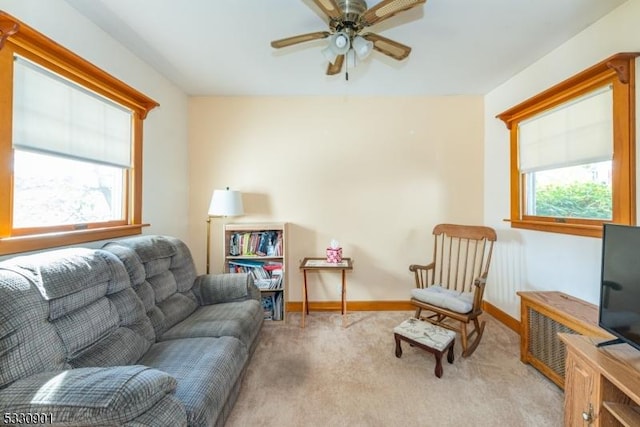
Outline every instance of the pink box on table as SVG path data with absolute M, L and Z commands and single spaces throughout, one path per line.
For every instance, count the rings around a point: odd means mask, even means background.
M 327 248 L 326 251 L 326 258 L 328 263 L 340 263 L 342 260 L 342 248 Z

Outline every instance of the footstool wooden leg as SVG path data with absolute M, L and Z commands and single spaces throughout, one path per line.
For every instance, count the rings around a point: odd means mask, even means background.
M 441 378 L 443 373 L 442 360 L 441 362 L 442 354 L 444 353 L 436 351 L 434 353 L 436 361 L 435 371 L 435 375 L 439 378 Z
M 450 345 L 448 351 L 447 358 L 447 360 L 451 365 L 454 361 L 454 348 L 455 340 L 453 340 Z
M 396 344 L 395 354 L 397 358 L 400 358 L 402 354 L 401 344 L 401 340 L 399 335 L 394 333 L 394 336 Z

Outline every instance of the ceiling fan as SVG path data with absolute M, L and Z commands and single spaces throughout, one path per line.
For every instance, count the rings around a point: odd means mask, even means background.
M 411 51 L 410 47 L 373 33 L 362 33 L 364 29 L 389 18 L 400 12 L 405 11 L 425 3 L 427 0 L 384 0 L 369 9 L 365 0 L 312 0 L 329 19 L 329 30 L 309 33 L 272 41 L 271 46 L 277 49 L 314 40 L 329 38 L 329 44 L 322 52 L 329 61 L 326 74 L 333 75 L 340 73 L 346 58 L 348 66 L 354 66 L 356 58 L 365 59 L 373 49 L 397 60 L 402 60 L 408 56 Z

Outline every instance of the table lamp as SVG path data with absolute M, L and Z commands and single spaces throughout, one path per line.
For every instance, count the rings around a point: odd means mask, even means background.
M 230 190 L 228 186 L 225 190 L 214 189 L 212 196 L 208 212 L 207 227 L 206 260 L 206 273 L 210 274 L 210 241 L 211 235 L 210 230 L 212 217 L 217 217 L 240 216 L 244 214 L 241 192 Z

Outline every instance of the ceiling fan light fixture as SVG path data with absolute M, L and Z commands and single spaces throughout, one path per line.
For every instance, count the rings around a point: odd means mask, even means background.
M 331 46 L 332 45 L 329 45 L 324 48 L 323 48 L 321 52 L 327 61 L 333 64 L 334 63 L 338 55 L 334 52 Z
M 353 49 L 360 60 L 366 59 L 371 53 L 373 49 L 373 42 L 365 39 L 361 36 L 356 36 L 352 42 Z
M 343 32 L 338 32 L 333 34 L 330 39 L 329 46 L 333 52 L 337 55 L 342 55 L 346 53 L 351 47 L 350 39 L 347 33 Z

